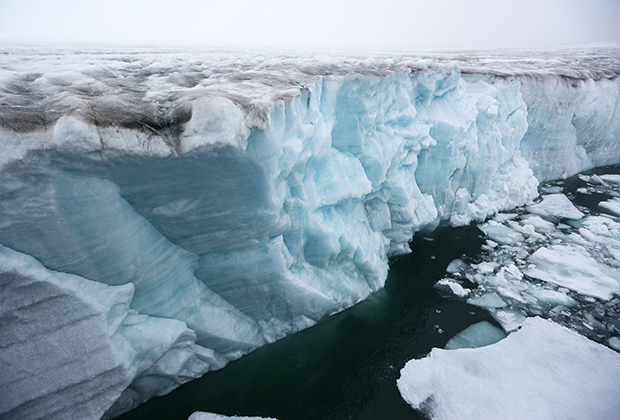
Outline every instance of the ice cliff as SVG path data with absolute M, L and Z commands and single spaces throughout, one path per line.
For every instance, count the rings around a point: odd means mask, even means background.
M 265 344 L 316 323 L 321 318 L 350 307 L 383 286 L 387 273 L 387 256 L 408 252 L 408 242 L 415 232 L 444 222 L 459 226 L 524 204 L 537 196 L 537 182 L 567 176 L 592 167 L 620 163 L 620 69 L 617 50 L 577 51 L 419 57 L 394 56 L 338 57 L 142 51 L 39 51 L 7 49 L 0 64 L 0 359 L 0 418 L 110 418 Z

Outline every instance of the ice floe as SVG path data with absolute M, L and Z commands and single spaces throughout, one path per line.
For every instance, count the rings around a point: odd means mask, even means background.
M 620 354 L 550 321 L 539 318 L 528 318 L 520 329 L 497 343 L 482 348 L 449 350 L 435 349 L 425 358 L 409 361 L 401 371 L 401 376 L 397 383 L 401 395 L 412 407 L 422 411 L 433 420 L 474 419 L 548 420 L 563 419 L 617 419 L 620 410 Z
M 590 204 L 594 210 L 581 206 L 577 207 L 565 193 L 565 181 L 541 185 L 540 190 L 543 194 L 539 202 L 507 214 L 499 214 L 480 226 L 487 239 L 481 261 L 454 260 L 448 265 L 445 278 L 438 282 L 436 287 L 470 303 L 487 309 L 506 331 L 515 331 L 524 321 L 526 316 L 544 316 L 609 346 L 620 333 L 620 221 L 614 216 L 596 212 L 602 205 Z M 572 182 L 583 200 L 591 194 L 601 194 L 612 197 L 620 191 L 620 184 L 614 182 L 618 176 L 613 174 L 603 175 L 580 175 Z M 573 193 L 569 193 L 572 199 L 576 200 Z

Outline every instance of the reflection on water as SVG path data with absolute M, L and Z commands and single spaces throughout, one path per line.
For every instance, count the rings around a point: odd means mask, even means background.
M 425 355 L 434 347 L 443 347 L 448 339 L 471 324 L 484 320 L 497 324 L 483 309 L 443 297 L 432 287 L 442 277 L 449 262 L 457 257 L 469 261 L 477 261 L 482 243 L 481 232 L 474 226 L 460 228 L 441 228 L 430 234 L 417 234 L 411 244 L 414 253 L 392 259 L 386 287 L 351 309 L 324 320 L 313 327 L 263 347 L 222 369 L 182 386 L 166 396 L 156 398 L 119 418 L 123 419 L 186 419 L 194 410 L 234 415 L 275 417 L 280 420 L 381 419 L 418 419 L 422 417 L 408 406 L 395 388 L 399 372 L 409 359 Z

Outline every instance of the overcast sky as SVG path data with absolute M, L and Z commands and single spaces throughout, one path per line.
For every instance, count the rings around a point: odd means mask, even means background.
M 65 45 L 84 44 L 229 47 L 334 48 L 421 50 L 444 49 L 470 49 L 567 45 L 620 40 L 620 0 L 374 0 L 217 0 L 0 0 L 0 43 Z

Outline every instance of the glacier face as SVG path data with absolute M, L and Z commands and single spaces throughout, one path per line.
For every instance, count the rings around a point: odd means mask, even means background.
M 415 232 L 445 222 L 458 226 L 525 204 L 537 195 L 537 182 L 620 161 L 619 71 L 615 51 L 573 55 L 573 61 L 503 61 L 505 57 L 420 61 L 399 57 L 355 58 L 293 57 L 274 59 L 216 54 L 194 56 L 165 53 L 92 53 L 81 57 L 34 54 L 29 64 L 17 60 L 27 52 L 11 52 L 0 73 L 0 140 L 4 151 L 0 159 L 0 240 L 2 255 L 2 361 L 7 366 L 1 387 L 14 391 L 0 406 L 0 415 L 18 419 L 27 410 L 42 417 L 95 417 L 116 415 L 280 337 L 315 324 L 320 318 L 348 308 L 382 287 L 387 275 L 387 256 L 409 252 L 407 243 Z M 63 363 L 67 351 L 71 367 L 57 374 L 60 379 L 41 385 L 40 373 Z M 23 374 L 24 356 L 38 360 L 32 375 Z M 90 389 L 78 405 L 67 389 Z M 59 360 L 44 357 L 41 348 L 50 342 Z M 90 374 L 78 368 L 92 358 L 97 360 Z M 14 303 L 27 290 L 32 303 Z M 91 349 L 76 342 L 80 336 L 92 343 Z M 58 327 L 44 321 L 57 316 Z M 59 336 L 76 337 L 58 344 Z

